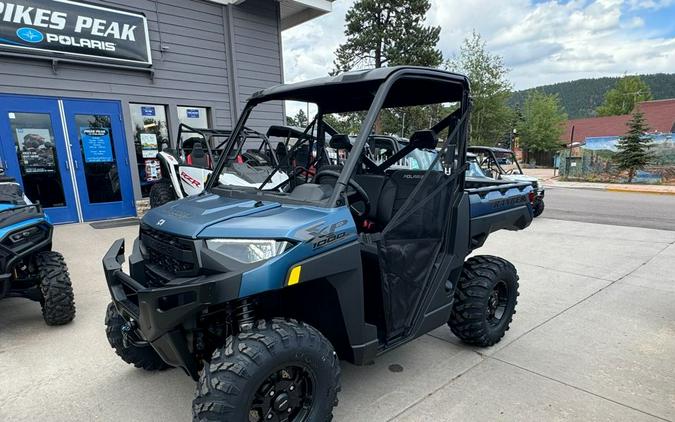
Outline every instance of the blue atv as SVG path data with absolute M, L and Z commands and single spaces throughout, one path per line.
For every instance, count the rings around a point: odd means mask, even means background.
M 368 364 L 379 356 L 445 324 L 465 343 L 489 347 L 502 339 L 515 313 L 519 279 L 513 264 L 495 256 L 466 257 L 496 229 L 522 230 L 532 222 L 529 184 L 465 185 L 468 124 L 471 106 L 468 78 L 453 73 L 418 67 L 395 67 L 348 73 L 333 77 L 270 88 L 252 95 L 202 194 L 166 204 L 145 214 L 130 256 L 128 274 L 121 269 L 125 258 L 124 239 L 117 240 L 103 258 L 105 276 L 112 298 L 105 317 L 109 343 L 124 361 L 149 371 L 178 366 L 199 383 L 192 408 L 195 421 L 330 421 L 340 387 L 340 359 L 359 365 Z M 320 112 L 304 131 L 311 135 L 305 165 L 290 169 L 288 181 L 268 186 L 277 167 L 257 188 L 228 185 L 228 177 L 245 142 L 240 133 L 247 124 L 256 124 L 267 109 L 289 99 L 314 104 Z M 376 164 L 365 149 L 380 112 L 434 104 L 453 104 L 433 126 L 416 130 L 405 145 Z M 337 120 L 366 110 L 361 128 L 354 142 L 345 134 L 333 134 L 328 145 L 342 161 L 332 162 L 326 153 L 324 119 L 330 115 Z M 402 168 L 398 164 L 415 151 L 435 151 L 427 168 Z
M 53 226 L 39 204 L 32 204 L 24 194 L 20 186 L 13 178 L 0 175 L 0 298 L 17 297 L 26 298 L 40 303 L 44 320 L 49 325 L 62 325 L 71 322 L 75 315 L 74 295 L 67 267 L 62 255 L 51 250 Z

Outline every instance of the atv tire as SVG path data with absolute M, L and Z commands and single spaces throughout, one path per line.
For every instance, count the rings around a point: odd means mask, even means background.
M 542 199 L 537 199 L 534 201 L 533 208 L 533 217 L 535 217 L 535 218 L 539 216 L 543 213 L 545 207 L 544 202 Z
M 150 207 L 155 208 L 163 205 L 176 199 L 177 197 L 173 187 L 169 179 L 167 178 L 163 178 L 153 184 L 150 190 L 149 197 Z
M 323 422 L 332 420 L 332 410 L 337 404 L 337 395 L 340 389 L 340 368 L 338 359 L 330 342 L 317 330 L 309 325 L 292 320 L 274 319 L 270 321 L 259 321 L 252 329 L 227 338 L 225 346 L 214 351 L 210 362 L 205 362 L 198 381 L 196 396 L 193 402 L 193 421 L 231 421 L 268 420 L 285 421 L 290 420 Z
M 516 307 L 519 285 L 517 271 L 511 263 L 501 258 L 490 256 L 477 256 L 468 259 L 464 264 L 463 270 L 455 292 L 455 300 L 449 323 L 452 332 L 463 341 L 468 344 L 483 347 L 491 346 L 499 342 L 509 328 Z
M 141 347 L 129 344 L 125 347 L 123 339 L 122 328 L 126 321 L 119 314 L 113 303 L 109 303 L 106 313 L 105 322 L 107 339 L 117 355 L 121 357 L 126 363 L 134 365 L 135 367 L 150 371 L 162 370 L 170 367 L 161 358 L 150 345 Z
M 47 325 L 63 325 L 69 323 L 74 319 L 76 311 L 75 307 L 73 290 L 67 266 L 63 257 L 60 253 L 51 251 L 38 253 L 35 257 L 35 263 L 39 279 L 40 302 L 41 304 L 43 317 Z

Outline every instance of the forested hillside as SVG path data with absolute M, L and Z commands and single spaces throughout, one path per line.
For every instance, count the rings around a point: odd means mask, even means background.
M 582 79 L 574 81 L 560 83 L 514 92 L 510 100 L 512 106 L 518 105 L 521 109 L 528 92 L 535 89 L 548 93 L 556 93 L 560 96 L 562 104 L 570 119 L 595 116 L 595 110 L 602 102 L 605 92 L 614 86 L 619 77 L 605 77 L 596 79 Z M 650 87 L 654 99 L 675 98 L 675 74 L 639 75 Z

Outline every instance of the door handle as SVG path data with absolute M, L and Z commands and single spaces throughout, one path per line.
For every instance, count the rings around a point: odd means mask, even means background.
M 78 167 L 79 169 L 78 162 L 77 160 L 73 160 L 74 166 L 77 171 Z
M 70 167 L 69 162 L 68 160 L 63 161 L 65 162 L 65 164 L 67 171 L 70 171 Z

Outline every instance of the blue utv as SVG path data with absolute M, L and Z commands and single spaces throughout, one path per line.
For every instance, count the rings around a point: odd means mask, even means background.
M 72 321 L 75 315 L 74 295 L 67 266 L 62 255 L 52 250 L 52 237 L 53 227 L 48 217 L 43 211 L 39 204 L 32 204 L 24 194 L 20 186 L 13 178 L 2 175 L 0 170 L 0 298 L 19 297 L 36 301 L 41 304 L 43 318 L 48 325 L 62 325 Z
M 361 365 L 446 323 L 461 340 L 477 346 L 492 346 L 504 336 L 514 314 L 518 292 L 518 276 L 512 263 L 494 256 L 467 256 L 482 244 L 490 232 L 501 229 L 520 230 L 532 222 L 529 184 L 465 185 L 466 153 L 470 110 L 469 81 L 462 75 L 426 68 L 398 67 L 356 72 L 263 90 L 251 97 L 203 193 L 156 208 L 145 215 L 130 256 L 128 273 L 121 270 L 125 252 L 123 239 L 116 241 L 102 260 L 112 300 L 105 317 L 109 342 L 124 361 L 149 370 L 178 366 L 198 382 L 192 410 L 195 421 L 330 421 L 340 387 L 340 359 Z M 274 170 L 258 188 L 228 185 L 226 177 L 243 146 L 242 130 L 284 100 L 315 104 L 318 114 L 305 133 L 316 133 L 316 144 L 306 149 L 308 165 L 291 169 L 288 181 L 268 188 Z M 438 104 L 448 112 L 432 126 L 414 131 L 406 145 L 378 164 L 364 150 L 380 113 L 396 113 L 403 108 Z M 324 120 L 341 121 L 354 114 L 364 116 L 360 131 L 353 144 L 347 134 L 334 134 L 329 145 L 343 161 L 330 163 L 325 152 Z M 426 170 L 393 166 L 416 150 L 432 151 L 441 147 Z

